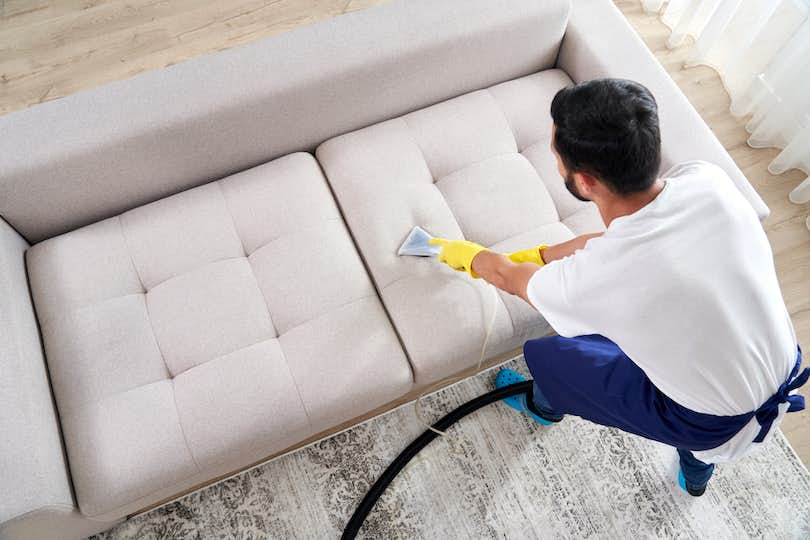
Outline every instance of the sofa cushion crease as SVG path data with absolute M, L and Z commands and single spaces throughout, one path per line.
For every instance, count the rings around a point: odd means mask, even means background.
M 460 96 L 326 141 L 315 152 L 344 214 L 349 227 L 409 357 L 417 386 L 424 386 L 476 364 L 493 307 L 497 311 L 486 357 L 490 358 L 520 346 L 523 339 L 549 333 L 549 327 L 529 305 L 504 293 L 492 296 L 484 282 L 472 280 L 431 260 L 396 256 L 396 248 L 410 229 L 418 224 L 434 235 L 452 238 L 467 238 L 491 247 L 516 249 L 573 238 L 573 232 L 561 222 L 556 203 L 560 199 L 568 212 L 582 211 L 579 225 L 588 225 L 593 233 L 604 228 L 592 204 L 578 203 L 564 188 L 549 148 L 541 155 L 539 143 L 549 140 L 551 129 L 548 107 L 556 91 L 572 82 L 562 70 L 550 69 Z
M 339 214 L 320 169 L 311 154 L 293 154 L 35 245 L 26 253 L 35 305 L 42 306 L 42 331 L 79 506 L 86 516 L 119 517 L 135 509 L 130 505 L 175 486 L 179 489 L 208 472 L 237 469 L 405 394 L 412 386 L 411 370 Z

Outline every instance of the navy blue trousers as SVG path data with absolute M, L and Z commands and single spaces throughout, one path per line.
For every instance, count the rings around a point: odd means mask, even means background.
M 706 486 L 714 471 L 714 464 L 708 464 L 696 458 L 692 452 L 686 449 L 678 448 L 679 463 L 685 479 L 689 486 L 695 489 L 699 489 Z M 555 412 L 550 403 L 544 395 L 535 381 L 532 399 L 534 405 L 542 414 L 548 418 L 560 417 L 560 414 Z
M 676 403 L 659 391 L 642 371 L 615 343 L 600 335 L 570 337 L 552 336 L 528 341 L 524 346 L 524 356 L 528 367 L 534 378 L 533 403 L 542 413 L 550 417 L 566 414 L 573 414 L 602 425 L 613 427 L 673 446 L 677 449 L 683 474 L 688 484 L 695 489 L 705 486 L 712 474 L 714 466 L 700 461 L 692 454 L 692 450 L 705 450 L 717 447 L 729 440 L 753 418 L 753 413 L 734 416 L 716 416 L 692 411 Z
M 805 398 L 794 392 L 810 380 L 810 367 L 801 368 L 802 360 L 801 348 L 797 348 L 796 361 L 790 374 L 773 395 L 755 411 L 737 415 L 720 416 L 696 412 L 680 405 L 659 391 L 646 375 L 615 343 L 600 334 L 569 338 L 553 336 L 527 341 L 524 346 L 524 356 L 528 367 L 534 378 L 534 404 L 544 414 L 550 417 L 573 414 L 602 425 L 614 427 L 675 447 L 678 451 L 681 467 L 688 484 L 695 489 L 706 485 L 714 467 L 695 458 L 691 452 L 716 448 L 729 440 L 755 416 L 761 428 L 753 442 L 758 443 L 764 440 L 778 415 L 780 404 L 789 403 L 787 413 L 805 409 Z

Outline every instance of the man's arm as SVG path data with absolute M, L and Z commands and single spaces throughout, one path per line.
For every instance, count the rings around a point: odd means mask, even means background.
M 508 256 L 491 252 L 479 244 L 464 240 L 450 240 L 442 238 L 432 238 L 429 243 L 442 246 L 438 259 L 455 270 L 469 272 L 473 278 L 480 277 L 504 291 L 522 298 L 531 305 L 527 295 L 527 287 L 530 279 L 542 266 L 539 256 L 547 263 L 567 256 L 582 248 L 588 240 L 601 235 L 603 233 L 594 233 L 576 238 L 558 245 L 544 248 L 531 258 L 538 262 L 515 262 Z
M 498 288 L 504 291 L 522 298 L 531 305 L 526 293 L 529 280 L 541 267 L 533 263 L 522 263 L 518 264 L 511 261 L 507 256 L 488 251 L 482 251 L 475 256 L 472 262 L 472 266 L 474 273 Z
M 472 259 L 472 271 L 489 283 L 506 292 L 520 297 L 531 305 L 527 295 L 527 289 L 529 281 L 534 274 L 542 266 L 530 262 L 520 263 L 515 263 L 506 256 L 483 250 Z M 577 237 L 568 241 L 545 248 L 540 251 L 540 256 L 546 264 L 565 257 L 584 247 L 588 240 L 602 235 L 604 233 L 592 233 Z
M 588 240 L 601 236 L 605 233 L 592 233 L 579 236 L 568 241 L 545 248 L 540 251 L 541 259 L 547 264 L 553 261 L 561 259 L 584 247 Z

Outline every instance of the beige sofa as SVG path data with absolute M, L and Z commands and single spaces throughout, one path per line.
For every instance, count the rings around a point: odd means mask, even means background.
M 503 251 L 562 240 L 604 228 L 593 205 L 577 202 L 565 189 L 549 149 L 549 103 L 557 90 L 573 82 L 604 76 L 633 78 L 649 86 L 660 103 L 665 168 L 683 159 L 707 159 L 723 167 L 763 218 L 768 210 L 709 129 L 608 0 L 401 0 L 0 117 L 0 493 L 0 538 L 79 538 L 107 528 L 134 513 L 267 458 L 476 364 L 491 301 L 484 285 L 426 259 L 396 257 L 395 250 L 415 223 L 438 235 L 469 238 Z M 493 358 L 551 330 L 538 314 L 517 299 L 500 293 L 488 357 Z

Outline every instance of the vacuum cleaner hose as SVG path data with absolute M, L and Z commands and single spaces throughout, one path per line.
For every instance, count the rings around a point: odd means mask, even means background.
M 437 432 L 428 429 L 404 449 L 382 474 L 369 490 L 358 506 L 345 528 L 341 538 L 345 540 L 350 540 L 356 537 L 365 520 L 377 501 L 396 476 L 407 464 L 410 460 L 438 436 Z M 443 431 L 462 418 L 482 407 L 511 396 L 527 393 L 531 390 L 534 381 L 528 380 L 496 389 L 463 404 L 440 419 L 432 426 L 439 431 Z

